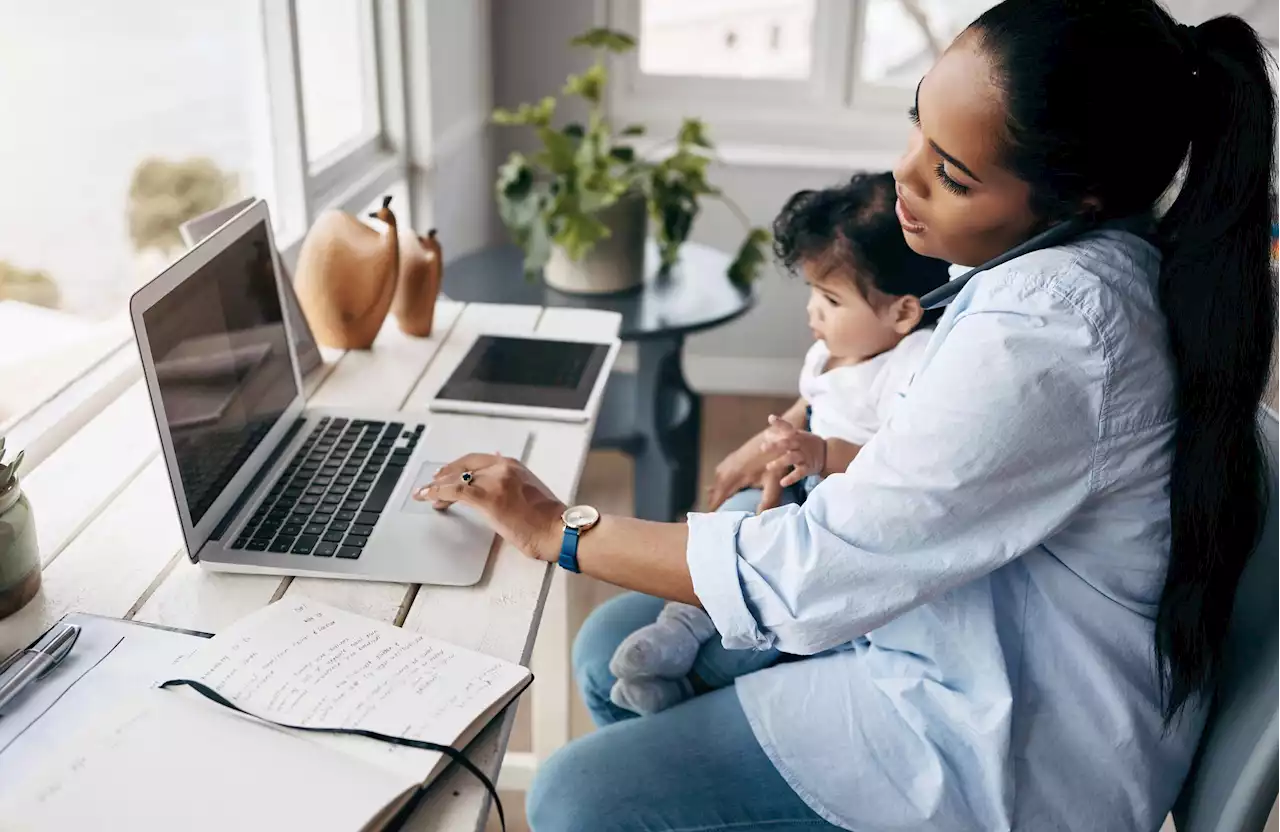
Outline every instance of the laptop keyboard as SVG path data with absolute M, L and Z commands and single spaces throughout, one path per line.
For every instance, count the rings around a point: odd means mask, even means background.
M 421 424 L 408 431 L 403 423 L 325 418 L 319 422 L 232 545 L 232 549 L 358 559 L 425 429 Z

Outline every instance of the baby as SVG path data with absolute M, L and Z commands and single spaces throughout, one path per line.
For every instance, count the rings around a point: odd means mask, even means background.
M 721 463 L 709 500 L 711 509 L 763 511 L 785 503 L 801 503 L 823 477 L 843 472 L 883 424 L 911 381 L 940 312 L 924 312 L 918 298 L 947 282 L 947 264 L 917 255 L 908 247 L 895 214 L 895 183 L 890 173 L 856 175 L 841 187 L 801 191 L 790 198 L 774 222 L 775 256 L 789 271 L 802 273 L 811 290 L 807 308 L 808 322 L 816 340 L 806 356 L 799 380 L 800 399 L 781 417 L 771 416 L 769 427 Z M 621 643 L 609 666 L 617 680 L 610 697 L 617 706 L 642 714 L 661 711 L 700 692 L 729 686 L 735 678 L 776 663 L 778 651 L 729 650 L 720 645 L 712 620 L 698 607 L 670 602 L 654 623 L 638 630 Z

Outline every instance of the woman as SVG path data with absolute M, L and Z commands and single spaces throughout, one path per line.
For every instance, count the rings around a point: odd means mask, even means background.
M 528 798 L 535 830 L 1049 829 L 1155 830 L 1171 806 L 1189 767 L 1218 670 L 1236 582 L 1259 531 L 1262 458 L 1254 420 L 1275 328 L 1274 289 L 1267 262 L 1275 117 L 1264 52 L 1251 28 L 1233 17 L 1182 27 L 1149 0 L 1008 0 L 971 24 L 919 84 L 911 143 L 896 169 L 900 222 L 913 249 L 954 263 L 978 265 L 1058 223 L 1082 219 L 1106 224 L 1075 239 L 1013 259 L 970 280 L 946 311 L 907 397 L 847 470 L 822 482 L 801 508 L 691 516 L 686 526 L 607 516 L 579 536 L 578 565 L 584 573 L 639 592 L 597 610 L 579 638 L 576 670 L 599 719 L 609 720 L 607 660 L 627 632 L 652 621 L 665 598 L 703 606 L 730 648 L 770 647 L 806 658 L 764 670 L 655 716 L 617 722 L 565 748 L 545 765 Z M 516 462 L 475 454 L 445 467 L 423 498 L 477 506 L 502 535 L 533 557 L 555 562 L 564 538 L 560 501 Z M 1159 222 L 1144 220 L 1188 158 L 1182 190 Z

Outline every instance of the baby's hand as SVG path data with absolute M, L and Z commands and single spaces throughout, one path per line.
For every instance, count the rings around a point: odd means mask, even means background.
M 777 477 L 780 486 L 785 487 L 795 484 L 811 474 L 820 474 L 825 466 L 827 447 L 824 439 L 812 433 L 800 430 L 787 421 L 771 415 L 769 419 L 770 427 L 766 430 L 761 449 L 774 457 L 767 469 L 765 480 L 766 484 Z

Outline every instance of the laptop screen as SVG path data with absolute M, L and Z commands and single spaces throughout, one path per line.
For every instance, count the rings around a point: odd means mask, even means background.
M 260 222 L 143 313 L 160 392 L 192 525 L 197 524 L 299 393 L 289 353 L 287 335 L 275 278 L 273 258 L 266 226 Z

